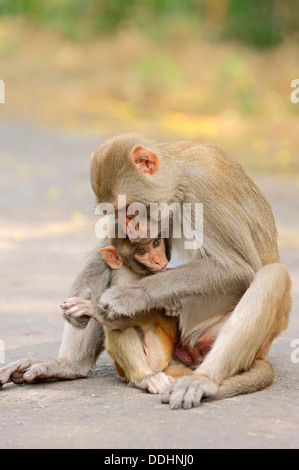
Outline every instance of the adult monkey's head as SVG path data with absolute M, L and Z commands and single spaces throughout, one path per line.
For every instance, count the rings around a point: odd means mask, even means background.
M 173 162 L 167 158 L 167 155 L 162 155 L 159 146 L 148 140 L 136 133 L 130 134 L 122 134 L 107 141 L 92 155 L 91 170 L 91 184 L 98 203 L 109 203 L 116 207 L 118 202 L 118 195 L 125 195 L 126 199 L 127 205 L 137 202 L 144 204 L 147 208 L 152 203 L 159 203 L 164 202 L 169 203 L 176 200 L 176 196 L 177 180 L 172 173 Z

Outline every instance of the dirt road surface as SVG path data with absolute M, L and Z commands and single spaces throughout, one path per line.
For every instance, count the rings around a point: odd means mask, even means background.
M 273 344 L 268 358 L 275 370 L 275 384 L 269 388 L 257 393 L 202 405 L 196 409 L 174 411 L 161 404 L 159 397 L 127 386 L 117 376 L 108 356 L 104 354 L 98 362 L 94 375 L 87 379 L 26 386 L 6 385 L 0 392 L 0 448 L 54 448 L 155 449 L 230 448 L 299 448 L 299 357 L 294 340 L 299 338 L 299 187 L 292 183 L 272 177 L 252 175 L 271 202 L 277 222 L 282 261 L 290 270 L 293 281 L 293 306 L 289 327 Z M 1 228 L 0 235 L 1 265 L 0 344 L 5 346 L 0 358 L 7 363 L 25 356 L 40 358 L 56 357 L 63 328 L 63 322 L 59 305 L 65 298 L 74 277 L 96 240 L 91 220 L 94 212 L 94 199 L 89 184 L 89 158 L 104 138 L 100 137 L 38 128 L 22 123 L 0 123 L 0 180 L 1 184 L 0 215 Z

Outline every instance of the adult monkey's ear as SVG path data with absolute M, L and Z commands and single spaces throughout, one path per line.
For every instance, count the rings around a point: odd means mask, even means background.
M 138 170 L 142 171 L 144 174 L 153 175 L 157 170 L 159 166 L 159 159 L 157 155 L 152 151 L 145 148 L 141 146 L 136 146 L 132 151 L 130 155 L 130 160 Z
M 115 248 L 111 245 L 101 249 L 99 251 L 104 260 L 110 268 L 114 269 L 118 269 L 122 266 L 123 262 L 122 258 L 119 256 Z

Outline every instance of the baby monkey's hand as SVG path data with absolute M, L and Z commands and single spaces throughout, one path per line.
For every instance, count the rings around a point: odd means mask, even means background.
M 88 299 L 78 297 L 74 297 L 66 300 L 60 306 L 64 312 L 65 316 L 80 317 L 85 315 L 92 318 L 95 318 L 96 312 L 95 305 Z
M 70 316 L 74 318 L 83 317 L 87 317 L 92 318 L 101 324 L 109 327 L 114 329 L 118 329 L 118 324 L 114 321 L 113 323 L 107 319 L 107 317 L 100 307 L 88 299 L 81 298 L 77 297 L 73 297 L 66 300 L 60 306 L 63 310 L 66 317 Z
M 60 305 L 63 311 L 63 315 L 66 320 L 75 327 L 81 329 L 82 329 L 86 328 L 89 322 L 91 317 L 87 315 L 75 316 L 69 313 L 70 312 L 67 313 L 68 306 L 66 304 L 67 300 L 66 302 L 64 302 Z M 80 293 L 77 298 L 81 298 L 79 299 L 81 300 L 85 299 L 88 300 L 91 298 L 91 292 L 89 288 L 80 291 Z M 67 299 L 70 300 L 72 299 Z

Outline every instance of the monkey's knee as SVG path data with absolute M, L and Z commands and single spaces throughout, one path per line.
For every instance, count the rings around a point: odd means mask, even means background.
M 90 317 L 85 315 L 77 318 L 70 316 L 68 316 L 64 314 L 64 319 L 69 322 L 72 326 L 78 329 L 85 329 L 87 326 L 90 320 Z

